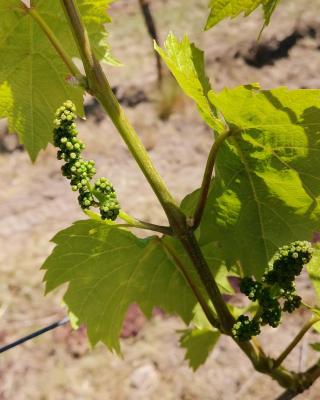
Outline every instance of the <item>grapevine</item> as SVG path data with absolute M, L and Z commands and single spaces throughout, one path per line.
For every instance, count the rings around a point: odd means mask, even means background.
M 159 66 L 166 65 L 182 90 L 195 104 L 203 121 L 212 133 L 212 140 L 201 182 L 179 202 L 175 199 L 112 90 L 101 62 L 117 65 L 108 44 L 105 25 L 111 21 L 106 11 L 111 1 L 62 0 L 58 2 L 33 1 L 31 6 L 19 0 L 0 0 L 0 52 L 3 56 L 0 68 L 0 116 L 8 119 L 10 130 L 16 131 L 33 160 L 51 141 L 57 149 L 57 158 L 62 162 L 61 173 L 68 180 L 86 217 L 55 235 L 55 248 L 42 265 L 47 293 L 64 284 L 66 288 L 64 302 L 70 313 L 79 323 L 86 325 L 89 339 L 93 346 L 101 341 L 112 351 L 121 353 L 119 338 L 128 307 L 135 302 L 149 318 L 154 308 L 159 307 L 169 314 L 179 316 L 187 326 L 180 341 L 187 350 L 186 357 L 194 370 L 203 364 L 222 334 L 228 336 L 248 358 L 256 370 L 271 377 L 281 385 L 290 397 L 306 391 L 320 376 L 320 367 L 318 363 L 303 372 L 290 371 L 283 363 L 307 332 L 320 320 L 320 311 L 316 305 L 308 306 L 296 290 L 296 281 L 305 266 L 320 298 L 318 258 L 320 251 L 308 241 L 320 227 L 319 176 L 320 166 L 320 98 L 318 90 L 280 88 L 265 90 L 255 83 L 217 92 L 206 75 L 204 53 L 185 37 L 180 40 L 170 33 L 163 46 L 154 44 Z M 167 219 L 166 226 L 141 221 L 122 212 L 113 184 L 105 177 L 96 178 L 97 172 L 94 160 L 87 160 L 84 155 L 85 145 L 79 137 L 76 124 L 77 110 L 81 110 L 85 92 L 94 97 L 102 106 L 149 184 Z M 258 338 L 266 325 L 276 329 L 286 317 L 302 307 L 312 315 L 277 358 L 269 357 Z M 266 27 L 279 0 L 251 1 L 210 1 L 210 11 L 205 28 L 209 29 L 225 18 L 251 14 L 256 8 L 262 8 Z M 232 274 L 240 279 L 240 292 L 248 298 L 249 306 L 240 310 L 228 303 L 233 292 L 228 279 Z M 152 231 L 152 235 L 140 237 L 133 228 Z M 52 139 L 52 116 L 60 104 L 55 114 Z M 81 69 L 73 61 L 81 58 Z M 147 2 L 140 0 L 140 5 L 146 9 Z M 126 223 L 116 223 L 118 217 Z M 92 212 L 96 207 L 101 215 Z M 289 243 L 296 238 L 305 239 Z

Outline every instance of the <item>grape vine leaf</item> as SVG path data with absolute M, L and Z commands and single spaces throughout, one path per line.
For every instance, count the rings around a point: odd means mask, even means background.
M 223 91 L 218 94 L 210 92 L 209 98 L 221 112 L 234 133 L 221 147 L 216 164 L 215 175 L 200 228 L 200 240 L 202 245 L 217 240 L 222 248 L 227 263 L 240 263 L 246 275 L 261 276 L 269 261 L 278 247 L 296 240 L 309 240 L 320 224 L 320 210 L 319 206 L 320 186 L 320 90 L 289 90 L 285 87 L 269 91 L 260 90 L 255 87 L 248 86 Z M 188 202 L 192 201 L 189 194 Z
M 274 10 L 278 4 L 280 0 L 245 0 L 247 1 L 239 0 L 211 0 L 209 4 L 210 12 L 205 26 L 205 30 L 210 29 L 221 21 L 227 18 L 234 18 L 238 16 L 243 12 L 246 17 L 250 14 L 260 6 L 264 7 L 263 8 L 265 25 L 268 25 L 272 14 Z
M 0 68 L 0 118 L 7 118 L 10 132 L 18 133 L 20 141 L 27 149 L 32 160 L 34 160 L 41 149 L 44 149 L 52 138 L 53 119 L 55 110 L 67 99 L 71 99 L 76 105 L 80 115 L 83 115 L 83 90 L 68 83 L 69 72 L 36 22 L 20 0 L 0 0 L 0 55 L 1 59 Z M 105 10 L 111 1 L 78 0 L 78 4 L 81 11 L 94 48 L 99 57 L 105 60 L 109 58 L 110 52 L 105 40 L 103 23 L 110 22 Z M 40 0 L 32 0 L 33 10 L 43 18 L 54 33 L 70 57 L 78 57 L 78 52 L 59 1 L 51 2 Z
M 314 306 L 316 307 L 312 307 L 308 306 L 309 310 L 313 313 L 313 317 L 318 319 L 319 317 L 320 319 L 320 310 L 319 305 Z M 318 321 L 312 325 L 312 329 L 320 333 L 320 321 Z M 318 301 L 319 301 L 319 295 L 318 291 L 319 289 L 319 285 L 317 285 L 316 289 Z M 314 275 L 311 279 L 315 281 L 316 281 L 315 277 Z M 319 257 L 319 254 L 317 254 L 317 257 Z M 313 283 L 315 287 L 315 282 L 313 282 Z
M 165 238 L 165 246 L 160 239 L 156 237 L 140 239 L 129 232 L 116 226 L 92 220 L 77 222 L 70 227 L 58 233 L 52 240 L 57 245 L 42 267 L 45 271 L 46 293 L 65 283 L 69 283 L 64 298 L 64 302 L 78 321 L 87 325 L 89 339 L 93 345 L 100 341 L 104 342 L 110 350 L 120 351 L 118 338 L 128 305 L 136 302 L 145 314 L 150 318 L 153 307 L 163 308 L 166 312 L 178 314 L 187 324 L 193 319 L 193 310 L 197 302 L 183 275 L 175 265 L 165 249 L 168 244 L 179 255 L 183 251 L 174 238 Z M 222 291 L 230 293 L 231 289 L 228 285 L 225 275 L 212 267 Z M 194 277 L 195 284 L 201 286 L 190 263 L 182 259 L 185 266 Z M 210 260 L 211 267 L 214 260 Z
M 200 193 L 200 189 L 196 189 L 196 190 L 190 193 L 186 196 L 185 196 L 181 202 L 180 207 L 183 212 L 189 217 L 192 217 L 195 211 L 197 206 Z
M 111 19 L 107 12 L 111 3 L 116 0 L 77 0 L 82 18 L 87 30 L 91 44 L 93 48 L 94 52 L 98 59 L 111 65 L 120 65 L 119 61 L 112 56 L 109 45 L 108 42 L 108 34 L 104 26 L 106 24 L 111 23 Z
M 208 356 L 218 341 L 220 335 L 220 331 L 206 328 L 195 328 L 193 329 L 189 329 L 182 331 L 182 335 L 180 339 L 180 345 L 187 350 L 185 355 L 185 359 L 187 359 L 191 368 L 195 371 L 203 364 L 204 364 Z
M 197 106 L 200 114 L 208 126 L 219 131 L 224 128 L 221 122 L 217 117 L 215 107 L 209 102 L 208 93 L 211 89 L 210 83 L 205 73 L 204 58 L 204 53 L 188 40 L 187 35 L 179 42 L 171 32 L 167 38 L 164 45 L 164 50 L 155 43 L 155 49 L 160 55 L 186 95 L 193 99 Z
M 53 240 L 57 245 L 52 253 L 44 263 L 46 288 L 47 293 L 62 284 L 68 282 L 69 286 L 64 297 L 64 302 L 72 313 L 78 318 L 79 322 L 87 325 L 89 339 L 93 345 L 100 341 L 104 342 L 111 350 L 120 351 L 118 338 L 124 317 L 130 303 L 138 303 L 145 314 L 149 317 L 154 306 L 161 307 L 170 313 L 178 313 L 187 324 L 192 319 L 192 310 L 195 304 L 196 300 L 183 277 L 179 271 L 168 258 L 162 247 L 160 240 L 155 237 L 144 239 L 139 239 L 129 232 L 104 223 L 91 221 L 79 221 L 56 235 Z
M 316 342 L 317 343 L 310 343 L 310 347 L 314 350 L 318 352 L 320 352 L 320 343 Z
M 198 303 L 194 309 L 194 316 L 192 322 L 193 327 L 188 329 L 177 331 L 181 333 L 180 342 L 181 347 L 186 349 L 185 359 L 188 360 L 190 366 L 194 371 L 204 364 L 208 356 L 220 338 L 220 332 L 211 326 Z

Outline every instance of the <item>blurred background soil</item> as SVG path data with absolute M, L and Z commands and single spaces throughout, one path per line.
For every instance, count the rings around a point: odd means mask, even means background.
M 84 328 L 73 332 L 67 325 L 0 356 L 0 400 L 7 400 L 204 400 L 272 400 L 282 391 L 270 378 L 255 373 L 245 357 L 228 338 L 221 339 L 204 366 L 194 374 L 184 360 L 184 352 L 179 348 L 177 330 L 184 326 L 177 318 L 165 316 L 158 310 L 152 320 L 147 322 L 136 307 L 132 306 L 125 324 L 122 342 L 123 358 L 118 358 L 99 345 L 93 350 L 89 349 Z M 65 312 L 61 303 L 63 289 L 44 297 L 43 272 L 38 269 L 53 247 L 49 240 L 59 230 L 84 217 L 77 205 L 76 197 L 60 174 L 61 163 L 57 161 L 52 146 L 41 154 L 35 165 L 31 164 L 26 153 L 17 145 L 15 137 L 6 135 L 6 121 L 0 121 L 0 168 L 1 172 L 0 217 L 0 345 L 15 339 L 64 316 Z M 153 0 L 152 7 L 162 44 L 169 30 L 181 37 L 186 32 L 206 53 L 207 72 L 215 89 L 258 81 L 265 89 L 285 85 L 291 88 L 320 88 L 320 0 L 283 0 L 259 42 L 255 41 L 262 23 L 259 11 L 247 19 L 228 20 L 206 33 L 201 31 L 207 14 L 207 0 Z M 138 0 L 119 0 L 110 7 L 114 22 L 108 27 L 113 54 L 125 65 L 119 68 L 105 67 L 115 92 L 173 193 L 179 200 L 199 186 L 203 169 L 213 135 L 201 121 L 192 103 L 182 96 L 170 79 L 166 79 L 161 94 L 157 88 L 155 63 L 150 39 L 147 34 L 138 6 Z M 165 223 L 165 217 L 154 196 L 108 119 L 92 99 L 86 98 L 87 121 L 79 122 L 80 137 L 87 143 L 87 157 L 96 160 L 99 174 L 109 177 L 116 187 L 123 209 L 137 217 L 156 223 Z M 296 333 L 307 316 L 302 310 L 286 320 L 278 330 L 265 328 L 261 338 L 271 355 L 276 356 Z M 320 339 L 311 332 L 286 362 L 290 368 L 305 370 L 315 358 L 307 343 Z M 306 301 L 313 302 L 313 292 L 306 279 L 302 278 L 298 286 Z M 297 399 L 319 399 L 320 381 Z

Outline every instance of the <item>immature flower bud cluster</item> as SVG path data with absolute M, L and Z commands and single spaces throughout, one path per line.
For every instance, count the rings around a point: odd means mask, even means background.
M 282 312 L 286 312 L 291 313 L 301 305 L 301 297 L 296 294 L 295 283 L 295 278 L 301 273 L 303 266 L 311 260 L 312 256 L 312 247 L 310 243 L 306 241 L 296 241 L 289 245 L 281 247 L 274 256 L 262 278 L 262 282 L 258 282 L 250 277 L 246 277 L 241 280 L 240 287 L 240 291 L 246 295 L 252 301 L 257 301 L 260 307 L 259 318 L 255 318 L 251 320 L 247 316 L 241 315 L 233 326 L 233 333 L 234 337 L 241 341 L 248 340 L 252 337 L 260 333 L 260 327 L 258 330 L 256 324 L 263 325 L 269 324 L 272 327 L 276 327 L 280 324 Z
M 312 257 L 312 248 L 310 243 L 306 241 L 296 241 L 289 245 L 281 247 L 270 262 L 269 267 L 263 278 L 263 281 L 271 285 L 277 283 L 281 288 L 286 289 L 291 287 L 292 283 L 301 272 L 304 265 L 310 261 Z
M 232 330 L 232 334 L 235 339 L 239 341 L 246 341 L 251 340 L 252 336 L 256 336 L 260 334 L 260 327 L 258 322 L 254 320 L 250 320 L 248 316 L 244 315 L 241 315 L 233 326 Z
M 251 277 L 246 277 L 241 280 L 240 285 L 240 291 L 246 295 L 251 301 L 256 301 L 260 296 L 262 288 L 262 284 L 259 282 L 254 281 Z
M 107 179 L 102 177 L 96 181 L 94 186 L 94 190 L 102 195 L 103 199 L 100 203 L 100 214 L 103 219 L 108 219 L 115 220 L 119 212 L 120 206 L 115 192 L 113 187 L 111 183 Z
M 64 160 L 65 164 L 61 168 L 63 176 L 70 180 L 72 191 L 79 191 L 78 202 L 82 209 L 88 210 L 93 206 L 99 206 L 102 219 L 115 220 L 119 214 L 120 206 L 115 192 L 110 182 L 105 178 L 101 178 L 97 180 L 93 190 L 90 183 L 96 173 L 95 164 L 93 160 L 88 161 L 81 158 L 81 153 L 85 147 L 82 141 L 77 138 L 78 134 L 75 123 L 76 115 L 76 109 L 74 104 L 70 101 L 66 101 L 56 112 L 56 117 L 54 121 L 54 135 L 53 142 L 55 146 L 59 148 L 57 155 L 58 160 Z

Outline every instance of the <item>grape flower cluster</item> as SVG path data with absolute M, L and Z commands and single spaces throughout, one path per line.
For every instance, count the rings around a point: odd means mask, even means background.
M 271 260 L 265 273 L 262 278 L 261 283 L 250 277 L 246 277 L 241 280 L 240 287 L 240 291 L 248 297 L 252 301 L 257 301 L 259 305 L 259 310 L 254 318 L 252 319 L 245 315 L 241 315 L 233 325 L 232 334 L 237 340 L 242 341 L 250 340 L 252 336 L 257 336 L 260 332 L 260 326 L 269 325 L 275 328 L 280 324 L 281 320 L 282 312 L 286 312 L 291 313 L 301 305 L 301 297 L 296 293 L 295 282 L 295 278 L 301 273 L 303 266 L 311 260 L 312 256 L 312 247 L 310 243 L 306 241 L 296 241 L 279 249 Z
M 78 200 L 80 207 L 84 210 L 88 210 L 92 207 L 99 207 L 100 213 L 102 219 L 115 220 L 120 212 L 120 206 L 114 188 L 107 178 L 98 178 L 92 188 L 91 181 L 96 174 L 95 163 L 93 160 L 87 161 L 80 156 L 85 147 L 84 143 L 79 139 L 77 129 L 75 124 L 76 114 L 76 106 L 68 99 L 56 112 L 56 117 L 54 120 L 54 132 L 53 143 L 59 149 L 57 153 L 57 158 L 65 162 L 61 169 L 63 174 L 70 182 L 72 190 L 79 192 Z

